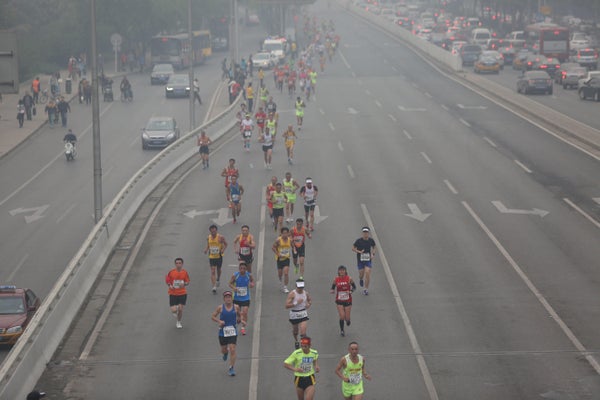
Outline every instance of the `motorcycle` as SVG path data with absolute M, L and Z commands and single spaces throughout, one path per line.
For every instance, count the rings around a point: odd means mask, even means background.
M 113 97 L 113 92 L 112 85 L 110 84 L 105 84 L 103 87 L 102 92 L 103 90 L 103 101 L 106 102 L 112 102 L 114 98 Z
M 66 142 L 65 143 L 65 156 L 67 161 L 73 161 L 76 155 L 76 151 L 74 143 L 68 141 Z
M 129 102 L 133 101 L 133 93 L 131 88 L 126 88 L 122 90 L 121 91 L 121 101 L 129 101 Z

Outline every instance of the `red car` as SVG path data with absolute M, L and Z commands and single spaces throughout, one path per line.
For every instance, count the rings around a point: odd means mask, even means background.
M 42 302 L 32 290 L 9 285 L 4 285 L 0 287 L 0 344 L 9 345 L 15 344 L 19 337 L 20 337 Z

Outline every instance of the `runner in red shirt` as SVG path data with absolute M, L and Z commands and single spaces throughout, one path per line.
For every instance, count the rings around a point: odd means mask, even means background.
M 231 181 L 231 176 L 235 176 L 239 179 L 239 170 L 236 168 L 235 163 L 235 159 L 231 158 L 230 160 L 229 158 L 229 163 L 223 170 L 221 174 L 221 176 L 225 178 L 226 199 L 229 203 L 229 198 L 227 194 L 228 190 L 227 190 L 229 185 Z
M 352 293 L 357 287 L 351 277 L 347 274 L 347 270 L 345 266 L 342 265 L 338 267 L 338 275 L 334 278 L 330 293 L 335 293 L 336 295 L 335 301 L 339 316 L 340 335 L 345 337 L 344 326 L 344 320 L 348 327 L 351 323 Z
M 168 286 L 169 302 L 172 314 L 174 315 L 177 320 L 176 324 L 176 328 L 180 329 L 182 326 L 181 322 L 183 310 L 187 300 L 187 293 L 186 286 L 189 284 L 190 280 L 188 273 L 183 267 L 183 259 L 179 257 L 175 259 L 175 268 L 169 271 L 165 278 L 165 281 Z
M 311 234 L 306 230 L 304 226 L 304 222 L 303 218 L 296 218 L 296 226 L 292 227 L 291 234 L 292 240 L 294 244 L 293 253 L 293 261 L 295 270 L 295 274 L 299 274 L 299 278 L 303 278 L 304 272 L 305 248 L 305 241 L 306 237 L 311 238 Z
M 263 107 L 260 107 L 255 115 L 256 126 L 257 125 L 259 129 L 259 133 L 261 136 L 264 132 L 265 122 L 267 118 L 267 114 L 264 112 Z

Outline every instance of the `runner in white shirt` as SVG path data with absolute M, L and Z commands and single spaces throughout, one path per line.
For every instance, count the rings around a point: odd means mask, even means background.
M 248 153 L 250 150 L 250 140 L 254 127 L 254 122 L 251 118 L 251 114 L 246 114 L 244 119 L 240 122 L 240 128 L 243 140 L 243 147 Z

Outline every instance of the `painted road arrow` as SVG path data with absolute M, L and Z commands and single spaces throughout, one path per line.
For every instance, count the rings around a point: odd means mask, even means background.
M 492 201 L 492 204 L 497 208 L 499 212 L 504 213 L 510 214 L 531 215 L 538 215 L 542 218 L 550 213 L 545 210 L 534 208 L 530 210 L 520 209 L 510 209 L 505 206 L 501 201 Z
M 425 108 L 409 108 L 402 106 L 398 106 L 398 109 L 401 111 L 409 111 L 424 112 L 428 110 Z
M 221 208 L 218 210 L 218 214 L 217 218 L 212 218 L 212 221 L 217 225 L 221 227 L 229 222 L 231 222 L 234 220 L 231 218 L 229 218 L 229 208 Z
M 471 109 L 484 110 L 488 108 L 485 106 L 477 105 L 479 106 L 466 106 L 462 104 L 457 104 L 458 107 L 462 109 Z
M 408 203 L 408 206 L 411 212 L 410 214 L 403 214 L 418 221 L 423 222 L 432 214 L 428 213 L 423 213 L 416 204 L 412 203 Z
M 349 108 L 347 109 L 349 114 L 358 114 L 358 111 L 351 107 L 347 107 Z
M 208 210 L 202 211 L 192 210 L 185 213 L 183 214 L 189 218 L 193 219 L 194 218 L 197 216 L 206 215 L 215 214 L 219 212 L 219 210 Z
M 314 220 L 315 224 L 318 224 L 328 218 L 328 216 L 323 216 L 320 214 L 320 210 L 318 205 L 315 206 L 314 215 Z
M 44 217 L 43 213 L 44 213 L 49 206 L 48 204 L 39 207 L 27 208 L 22 208 L 14 209 L 9 211 L 10 215 L 13 216 L 24 213 L 29 213 L 33 212 L 32 214 L 24 216 L 25 222 L 28 224 Z

